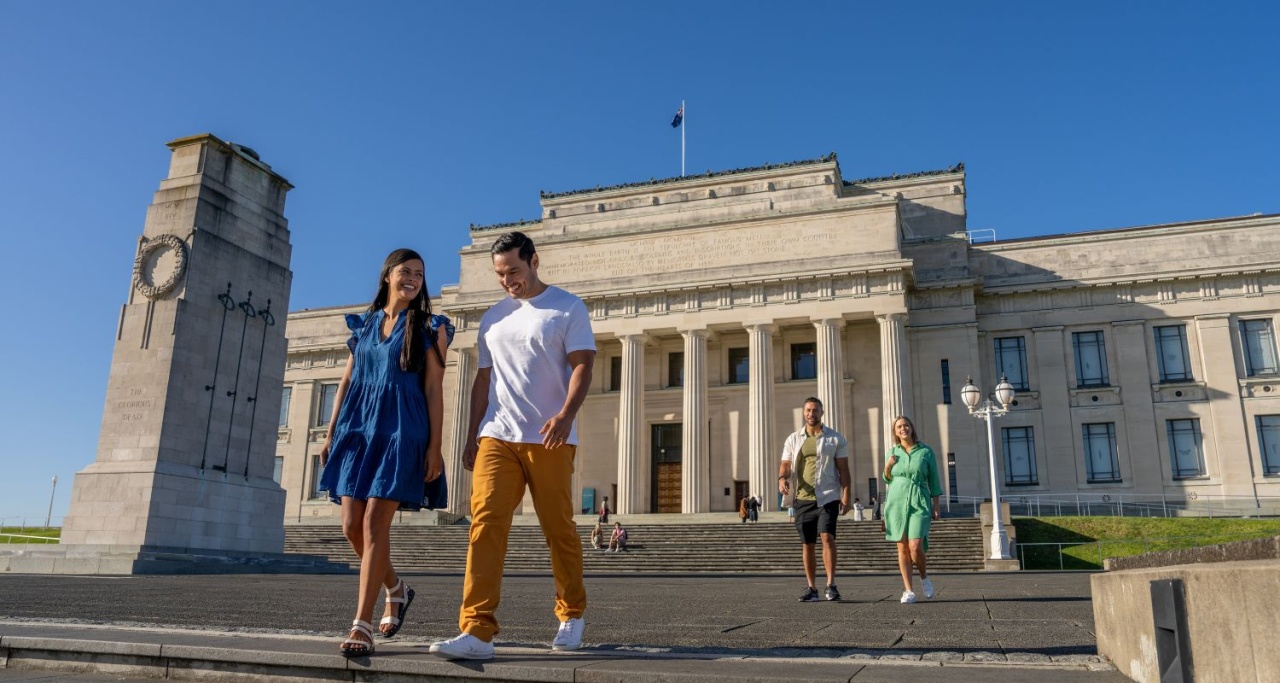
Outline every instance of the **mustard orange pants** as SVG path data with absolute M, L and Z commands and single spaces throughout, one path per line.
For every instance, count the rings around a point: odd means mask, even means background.
M 555 613 L 560 621 L 581 617 L 586 605 L 581 541 L 573 517 L 572 478 L 576 448 L 572 444 L 549 450 L 540 444 L 514 443 L 485 437 L 480 439 L 472 479 L 470 537 L 459 622 L 460 630 L 489 643 L 500 630 L 494 614 L 499 606 L 505 559 L 514 510 L 521 503 L 527 485 L 549 549 L 556 593 Z

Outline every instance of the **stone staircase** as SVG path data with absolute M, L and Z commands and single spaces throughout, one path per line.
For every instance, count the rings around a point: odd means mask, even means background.
M 593 550 L 589 541 L 592 526 L 580 524 L 578 530 L 584 546 L 584 571 L 589 574 L 645 572 L 658 573 L 794 573 L 800 571 L 800 547 L 798 535 L 790 522 L 730 523 L 671 524 L 627 524 L 631 550 L 618 553 Z M 399 572 L 459 572 L 465 569 L 469 526 L 461 524 L 452 526 L 396 525 L 391 529 L 392 561 Z M 945 518 L 934 523 L 930 534 L 929 569 L 940 571 L 977 571 L 983 569 L 982 532 L 978 518 Z M 838 526 L 839 572 L 891 572 L 897 570 L 895 545 L 884 540 L 878 522 L 841 519 Z M 305 553 L 359 566 L 338 526 L 286 525 L 285 550 L 289 553 Z M 505 569 L 506 573 L 546 573 L 550 571 L 548 552 L 539 526 L 521 524 L 512 526 Z

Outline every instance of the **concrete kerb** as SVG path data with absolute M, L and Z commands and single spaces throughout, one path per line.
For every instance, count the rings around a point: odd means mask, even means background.
M 976 653 L 912 653 L 913 657 L 852 655 L 835 658 L 789 655 L 700 654 L 593 648 L 575 653 L 550 653 L 544 648 L 502 646 L 495 661 L 474 663 L 445 662 L 426 653 L 426 642 L 397 641 L 381 642 L 375 656 L 348 660 L 334 653 L 332 637 L 271 635 L 228 632 L 95 626 L 35 625 L 0 622 L 0 660 L 6 668 L 121 675 L 155 679 L 263 681 L 274 680 L 381 680 L 390 675 L 405 680 L 611 681 L 708 680 L 729 676 L 739 681 L 791 680 L 848 680 L 865 666 L 922 668 L 983 669 L 991 674 L 1033 670 L 1068 672 L 1115 672 L 1098 657 L 1072 657 L 1070 661 L 1051 662 L 1037 659 L 971 657 Z

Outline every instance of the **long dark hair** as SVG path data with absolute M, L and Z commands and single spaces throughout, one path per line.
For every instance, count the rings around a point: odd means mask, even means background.
M 438 348 L 427 332 L 427 325 L 432 315 L 424 272 L 422 287 L 407 309 L 404 334 L 404 339 L 400 360 L 400 368 L 407 372 L 421 373 L 425 371 L 424 343 L 420 342 L 424 337 L 430 340 L 430 345 L 443 368 L 444 360 Z M 372 312 L 385 309 L 389 299 L 389 276 L 392 269 L 410 260 L 418 260 L 426 263 L 417 252 L 410 249 L 403 248 L 395 250 L 389 254 L 384 263 L 379 276 L 377 293 L 368 310 Z

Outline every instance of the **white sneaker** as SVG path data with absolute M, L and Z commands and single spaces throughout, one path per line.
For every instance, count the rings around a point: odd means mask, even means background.
M 585 623 L 583 618 L 573 618 L 568 620 L 561 622 L 557 633 L 552 643 L 552 649 L 556 651 L 567 651 L 576 650 L 581 647 Z
M 493 645 L 467 633 L 463 633 L 451 639 L 434 643 L 430 647 L 429 652 L 446 659 L 488 660 L 494 658 L 494 649 Z
M 909 590 L 904 592 L 900 600 L 901 603 L 905 604 L 909 604 L 916 603 L 917 599 L 915 593 Z
M 926 578 L 922 580 L 922 593 L 926 599 L 932 599 L 935 594 L 935 589 L 930 579 Z

